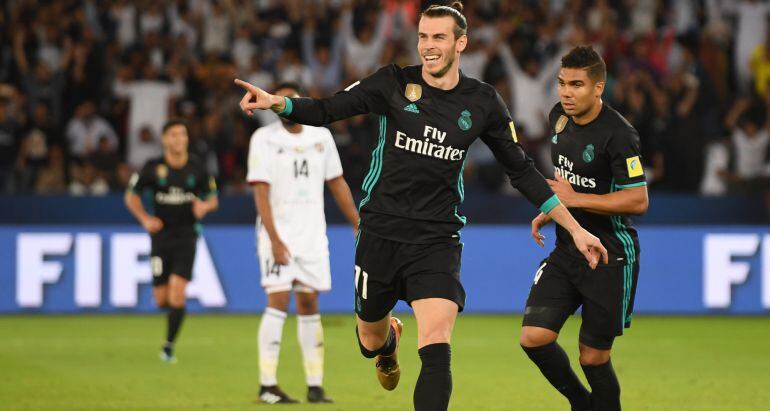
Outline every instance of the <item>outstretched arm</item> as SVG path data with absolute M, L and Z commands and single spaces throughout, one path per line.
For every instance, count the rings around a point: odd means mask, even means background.
M 320 99 L 304 98 L 292 98 L 273 95 L 238 78 L 234 82 L 246 91 L 240 103 L 241 110 L 253 116 L 254 110 L 265 110 L 269 109 L 284 117 L 301 124 L 318 126 L 330 123 L 357 115 L 372 112 L 382 114 L 387 110 L 387 104 L 386 93 L 392 92 L 395 85 L 395 66 L 391 65 L 382 68 L 372 75 L 356 82 L 347 88 L 330 97 Z

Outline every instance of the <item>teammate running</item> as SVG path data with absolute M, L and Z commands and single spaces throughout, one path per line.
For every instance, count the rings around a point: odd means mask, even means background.
M 168 309 L 166 340 L 160 354 L 161 360 L 172 363 L 177 362 L 173 352 L 175 341 L 186 312 L 186 287 L 191 279 L 198 235 L 201 229 L 200 220 L 208 213 L 218 209 L 217 187 L 214 178 L 209 176 L 204 164 L 198 157 L 188 154 L 188 130 L 186 124 L 179 120 L 171 120 L 164 125 L 162 133 L 163 157 L 146 163 L 140 172 L 133 175 L 125 195 L 125 204 L 129 210 L 151 236 L 152 245 L 150 263 L 153 276 L 153 292 L 157 308 Z M 148 214 L 143 207 L 140 196 L 145 189 L 152 192 L 155 216 Z

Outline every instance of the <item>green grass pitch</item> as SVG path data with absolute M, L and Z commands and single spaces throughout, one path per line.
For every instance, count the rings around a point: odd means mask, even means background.
M 178 365 L 162 364 L 157 357 L 165 322 L 160 315 L 143 316 L 0 316 L 0 410 L 243 410 L 270 409 L 270 405 L 254 405 L 258 381 L 256 345 L 257 316 L 188 315 L 177 348 Z M 730 411 L 767 409 L 770 399 L 770 317 L 737 318 L 715 317 L 639 317 L 634 319 L 634 327 L 616 342 L 613 360 L 622 385 L 625 411 Z M 452 343 L 454 387 L 450 410 L 506 410 L 539 411 L 568 410 L 568 404 L 550 387 L 516 344 L 521 317 L 460 315 Z M 323 320 L 326 334 L 326 372 L 325 385 L 336 404 L 283 406 L 277 408 L 301 410 L 402 411 L 411 409 L 412 390 L 419 370 L 413 317 L 404 316 L 405 332 L 401 346 L 402 380 L 394 392 L 384 392 L 375 379 L 373 362 L 361 358 L 355 341 L 352 315 L 326 315 Z M 304 399 L 305 387 L 293 316 L 285 326 L 279 373 L 280 385 L 290 394 Z M 577 319 L 570 319 L 560 339 L 577 368 Z

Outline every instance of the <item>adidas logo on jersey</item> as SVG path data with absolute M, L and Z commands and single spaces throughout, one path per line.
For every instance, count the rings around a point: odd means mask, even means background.
M 419 108 L 413 103 L 411 103 L 404 107 L 404 111 L 410 112 L 418 114 L 420 113 Z

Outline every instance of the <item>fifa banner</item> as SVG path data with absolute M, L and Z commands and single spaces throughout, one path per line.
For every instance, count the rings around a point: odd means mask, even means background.
M 0 313 L 125 313 L 154 311 L 151 288 L 152 276 L 149 261 L 150 241 L 146 234 L 130 226 L 69 227 L 65 226 L 7 226 L 0 229 Z M 642 248 L 640 280 L 635 304 L 637 313 L 710 314 L 761 314 L 770 312 L 770 227 L 680 227 L 642 226 L 640 232 Z M 485 226 L 469 226 L 462 231 L 463 251 L 462 280 L 467 292 L 466 312 L 522 312 L 529 289 L 541 260 L 547 256 L 549 248 L 540 248 L 531 239 L 528 226 Z M 260 312 L 266 301 L 259 284 L 260 274 L 255 252 L 254 228 L 246 226 L 207 227 L 198 243 L 193 280 L 188 287 L 189 309 L 196 312 Z M 349 227 L 336 226 L 329 229 L 333 290 L 320 296 L 321 309 L 326 312 L 352 313 L 354 298 L 354 237 Z M 552 227 L 545 230 L 548 246 L 552 246 L 554 237 Z M 400 302 L 397 311 L 407 307 Z

